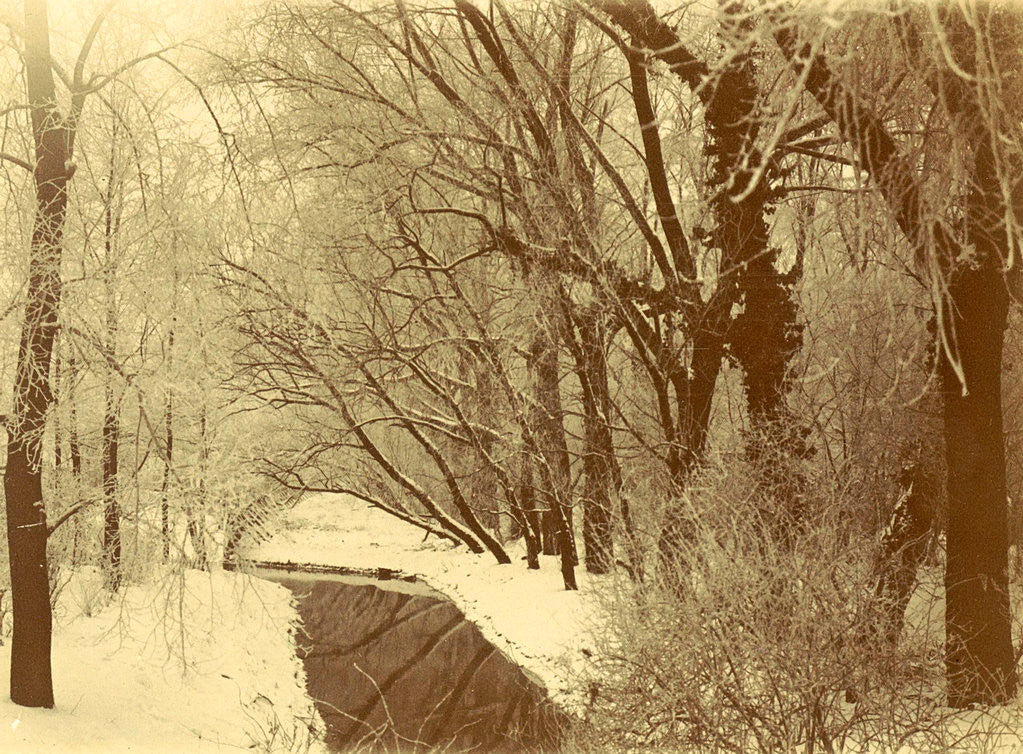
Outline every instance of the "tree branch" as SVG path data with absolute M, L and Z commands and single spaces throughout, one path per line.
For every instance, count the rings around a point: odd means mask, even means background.
M 22 168 L 30 173 L 30 174 L 34 172 L 32 165 L 27 161 L 5 152 L 0 152 L 0 160 L 9 162 Z

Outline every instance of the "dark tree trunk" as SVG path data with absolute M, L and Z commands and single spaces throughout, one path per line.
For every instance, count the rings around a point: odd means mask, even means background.
M 605 350 L 606 334 L 599 312 L 578 318 L 580 361 L 579 367 L 580 381 L 583 387 L 584 417 L 584 442 L 583 463 L 585 480 L 583 494 L 583 534 L 586 569 L 589 573 L 603 574 L 609 572 L 614 563 L 612 495 L 614 451 L 609 421 L 610 403 Z
M 790 274 L 782 274 L 774 267 L 778 249 L 768 249 L 768 230 L 764 218 L 765 202 L 757 211 L 758 236 L 743 257 L 748 260 L 738 273 L 736 282 L 744 310 L 732 322 L 729 333 L 729 352 L 742 370 L 750 428 L 746 441 L 746 453 L 770 507 L 763 511 L 766 521 L 770 521 L 779 541 L 788 544 L 805 519 L 804 479 L 796 462 L 809 456 L 813 448 L 805 441 L 806 431 L 789 412 L 786 400 L 791 385 L 790 364 L 802 345 L 802 327 L 798 320 L 798 309 L 793 286 L 802 266 L 796 265 Z
M 798 462 L 812 455 L 813 448 L 806 440 L 807 431 L 789 411 L 786 400 L 790 387 L 789 365 L 802 344 L 801 325 L 797 322 L 798 309 L 791 283 L 773 267 L 775 252 L 754 257 L 738 276 L 740 295 L 745 304 L 743 312 L 733 321 L 729 336 L 730 352 L 742 370 L 750 428 L 746 440 L 746 452 L 764 503 L 761 513 L 774 539 L 784 546 L 791 546 L 797 533 L 806 522 L 805 479 Z
M 1008 517 L 1001 389 L 1003 339 L 1008 309 L 1008 296 L 1001 263 L 1008 246 L 1000 188 L 988 134 L 976 146 L 973 188 L 968 200 L 967 242 L 977 253 L 973 264 L 959 264 L 952 272 L 947 289 L 952 309 L 942 327 L 954 334 L 962 382 L 943 350 L 940 370 L 944 408 L 948 496 L 946 587 L 946 659 L 950 707 L 963 708 L 975 703 L 996 704 L 1008 702 L 1016 693 L 1015 661 L 1011 639 L 1011 616 L 1008 583 Z
M 1002 339 L 1007 309 L 1003 278 L 996 269 L 965 270 L 950 288 L 955 306 L 959 353 L 968 391 L 967 395 L 946 358 L 942 358 L 942 375 L 949 509 L 947 527 L 946 612 L 947 656 L 950 706 L 960 708 L 975 703 L 1004 703 L 1015 695 L 1015 665 L 1012 646 L 1008 586 L 1008 538 L 1004 447 L 1002 429 L 1001 368 Z
M 60 266 L 69 177 L 68 131 L 58 109 L 51 66 L 46 2 L 39 0 L 25 4 L 25 63 L 35 148 L 34 180 L 36 192 L 36 209 L 31 244 L 25 310 L 13 391 L 13 414 L 8 430 L 7 461 L 4 479 L 13 617 L 10 677 L 10 695 L 14 703 L 35 708 L 54 706 L 50 650 L 52 625 L 46 546 L 47 526 L 42 487 L 42 440 L 46 416 L 53 399 L 49 378 L 61 292 Z

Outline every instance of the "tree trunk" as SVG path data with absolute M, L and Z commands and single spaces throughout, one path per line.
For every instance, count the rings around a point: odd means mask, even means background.
M 117 496 L 118 482 L 118 465 L 120 426 L 119 417 L 119 396 L 114 386 L 108 384 L 106 392 L 106 406 L 102 434 L 102 489 L 104 502 L 103 553 L 107 587 L 115 592 L 119 587 L 121 580 L 121 567 L 122 549 L 119 505 Z
M 1008 544 L 1005 460 L 1002 428 L 1001 369 L 1002 338 L 1007 314 L 1007 299 L 1001 274 L 992 269 L 966 270 L 950 288 L 957 311 L 955 318 L 961 365 L 966 379 L 967 395 L 946 358 L 941 359 L 949 507 L 947 529 L 946 604 L 946 654 L 950 706 L 960 708 L 975 703 L 1004 703 L 1015 695 L 1015 665 L 1012 645 L 1008 585 Z
M 174 407 L 173 402 L 173 388 L 168 386 L 164 413 L 165 435 L 165 463 L 161 488 L 161 534 L 163 546 L 163 558 L 166 563 L 169 559 L 170 549 L 169 506 L 169 490 L 173 466 L 174 439 L 173 426 Z M 168 333 L 167 356 L 167 366 L 169 372 L 172 367 L 174 336 L 174 325 L 176 320 L 172 317 L 172 326 Z
M 671 482 L 676 498 L 685 488 L 691 475 L 703 458 L 708 435 L 713 398 L 724 352 L 723 337 L 725 310 L 718 292 L 708 306 L 707 324 L 693 335 L 692 375 L 685 381 L 685 393 L 676 396 L 679 407 L 679 464 L 673 471 Z M 674 499 L 669 505 L 663 529 L 658 541 L 659 566 L 665 583 L 680 595 L 687 591 L 685 582 L 688 569 L 685 564 L 687 547 L 693 540 L 697 527 L 688 512 Z
M 900 498 L 892 513 L 887 531 L 882 539 L 880 556 L 875 569 L 875 601 L 882 611 L 880 634 L 891 645 L 896 644 L 903 628 L 905 616 L 919 569 L 925 557 L 935 510 L 937 491 L 926 477 L 922 468 L 916 461 L 903 468 L 899 484 Z
M 68 420 L 68 445 L 76 502 L 82 502 L 83 489 L 82 484 L 82 456 L 79 435 L 77 410 L 74 397 L 72 394 Z M 73 527 L 72 555 L 71 553 L 72 566 L 76 566 L 78 562 L 79 542 L 81 534 L 81 527 L 79 523 L 79 518 L 77 514 L 71 523 Z M 77 372 L 77 360 L 72 352 L 68 359 L 68 366 L 73 381 Z
M 13 391 L 13 415 L 8 430 L 7 463 L 4 477 L 13 615 L 10 692 L 13 703 L 31 707 L 52 707 L 54 703 L 50 652 L 52 624 L 46 548 L 47 528 L 42 488 L 41 463 L 42 438 L 47 412 L 53 400 L 49 377 L 61 291 L 60 264 L 67 199 L 68 162 L 66 125 L 58 111 L 51 65 L 46 2 L 37 0 L 25 3 L 25 64 L 35 149 L 34 181 L 36 192 L 36 211 L 31 242 L 26 303 Z
M 515 493 L 519 508 L 523 511 L 522 521 L 523 525 L 522 535 L 526 544 L 527 554 L 527 568 L 532 569 L 540 569 L 539 556 L 541 539 L 540 522 L 533 478 L 531 453 L 521 451 L 520 471 Z
M 562 544 L 568 547 L 569 556 L 574 564 L 577 560 L 572 532 L 572 520 L 569 502 L 570 466 L 563 422 L 563 412 L 560 393 L 556 331 L 554 325 L 541 321 L 531 344 L 529 367 L 532 372 L 535 402 L 532 422 L 538 447 L 536 461 L 540 469 L 541 488 L 538 496 L 542 504 L 541 527 L 543 553 L 549 555 L 561 553 Z
M 952 311 L 946 313 L 945 332 L 954 334 L 962 383 L 943 348 L 940 370 L 944 408 L 948 496 L 946 586 L 946 659 L 949 705 L 959 709 L 975 703 L 1002 704 L 1016 696 L 1016 681 L 1008 584 L 1008 517 L 1001 389 L 1003 339 L 1008 309 L 1008 297 L 1001 263 L 1008 244 L 996 166 L 989 135 L 980 139 L 975 157 L 973 188 L 969 197 L 967 240 L 977 254 L 973 264 L 960 264 L 952 273 L 947 287 Z
M 197 517 L 203 517 L 205 512 L 207 503 L 206 478 L 208 457 L 207 416 L 205 401 L 200 406 L 200 430 L 199 445 L 200 449 L 197 510 L 186 509 L 187 531 L 195 552 L 195 561 L 198 568 L 202 570 L 208 570 L 208 560 L 202 528 L 198 525 Z
M 104 356 L 106 363 L 105 406 L 102 434 L 102 490 L 104 506 L 103 543 L 103 559 L 105 567 L 106 584 L 112 592 L 120 587 L 122 563 L 122 542 L 119 504 L 117 495 L 120 428 L 120 391 L 116 383 L 119 378 L 115 369 L 117 362 L 118 313 L 115 286 L 117 271 L 114 242 L 120 223 L 120 212 L 114 209 L 116 177 L 116 121 L 113 133 L 106 197 L 105 218 L 105 256 L 104 278 L 106 298 L 106 341 L 104 345 Z
M 580 380 L 583 386 L 584 414 L 584 446 L 583 463 L 585 480 L 583 494 L 583 534 L 586 569 L 589 573 L 602 574 L 609 572 L 614 562 L 612 492 L 614 477 L 612 470 L 614 451 L 609 417 L 610 405 L 605 348 L 606 337 L 600 313 L 580 317 L 578 321 L 580 362 Z

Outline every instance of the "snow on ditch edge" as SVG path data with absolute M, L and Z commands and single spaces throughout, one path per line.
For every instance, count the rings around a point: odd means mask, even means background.
M 423 531 L 348 495 L 319 493 L 306 497 L 290 512 L 283 531 L 243 554 L 252 560 L 365 569 L 391 568 L 409 574 L 448 598 L 481 632 L 490 643 L 547 689 L 550 698 L 567 711 L 579 710 L 586 693 L 582 685 L 587 657 L 592 654 L 591 632 L 598 606 L 589 593 L 587 574 L 578 569 L 579 592 L 565 591 L 556 557 L 542 557 L 541 570 L 527 570 L 522 551 L 509 551 L 513 564 L 499 566 L 489 554 L 476 555 L 434 536 L 424 538 Z

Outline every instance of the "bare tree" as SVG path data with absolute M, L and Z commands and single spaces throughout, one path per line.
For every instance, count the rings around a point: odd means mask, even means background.
M 1011 12 L 984 5 L 967 13 L 949 8 L 940 9 L 932 27 L 904 10 L 895 16 L 908 43 L 911 64 L 921 76 L 920 85 L 933 92 L 935 108 L 947 118 L 946 127 L 971 146 L 960 221 L 941 216 L 932 203 L 924 180 L 862 91 L 833 72 L 828 60 L 808 42 L 801 45 L 793 18 L 774 17 L 774 36 L 805 88 L 836 125 L 841 136 L 870 175 L 916 255 L 934 300 L 944 412 L 948 499 L 946 586 L 947 663 L 950 705 L 960 707 L 976 703 L 1001 703 L 1015 695 L 1016 683 L 1010 632 L 1004 442 L 1002 431 L 1001 376 L 1002 343 L 1008 308 L 1006 273 L 1012 270 L 1015 227 L 1013 192 L 1006 188 L 1012 166 L 1019 163 L 1018 144 L 993 101 L 1003 101 L 1010 83 L 1003 78 L 1018 51 L 1008 41 L 1016 38 L 1017 20 Z M 928 60 L 920 43 L 924 34 L 937 44 L 937 54 Z
M 47 524 L 42 494 L 41 443 L 46 414 L 52 398 L 48 383 L 60 295 L 60 260 L 68 181 L 72 171 L 70 135 L 74 127 L 59 110 L 51 65 L 47 9 L 45 1 L 25 2 L 25 65 L 35 147 L 36 218 L 33 228 L 27 298 L 15 384 L 13 420 L 8 427 L 7 465 L 4 480 L 14 619 L 11 661 L 11 700 L 20 705 L 51 708 L 54 704 L 50 659 L 51 615 L 46 548 Z
M 121 183 L 117 172 L 117 123 L 115 119 L 111 139 L 111 151 L 104 206 L 104 236 L 103 281 L 106 300 L 104 341 L 102 345 L 103 359 L 107 365 L 104 383 L 104 414 L 102 430 L 102 464 L 101 485 L 104 503 L 102 548 L 107 584 L 112 591 L 116 591 L 121 581 L 122 565 L 121 517 L 118 499 L 118 480 L 120 437 L 120 407 L 121 395 L 120 376 L 112 366 L 118 363 L 118 303 L 115 285 L 117 274 L 118 237 L 123 206 L 123 194 L 118 188 Z
M 35 157 L 30 161 L 4 153 L 0 158 L 32 171 L 35 188 L 35 215 L 30 246 L 24 313 L 13 393 L 13 410 L 8 424 L 7 464 L 4 479 L 14 618 L 11 670 L 11 699 L 25 706 L 53 707 L 52 676 L 50 660 L 51 622 L 46 544 L 49 532 L 43 495 L 42 443 L 47 417 L 54 402 L 51 368 L 62 292 L 61 264 L 68 199 L 68 185 L 75 171 L 75 142 L 86 101 L 151 54 L 122 63 L 108 73 L 86 75 L 86 67 L 100 31 L 116 3 L 109 2 L 95 15 L 70 72 L 52 60 L 46 0 L 25 0 L 23 29 L 15 29 L 24 41 L 24 65 Z M 67 105 L 57 92 L 55 73 L 69 93 Z M 54 528 L 74 514 L 74 508 L 52 524 Z

